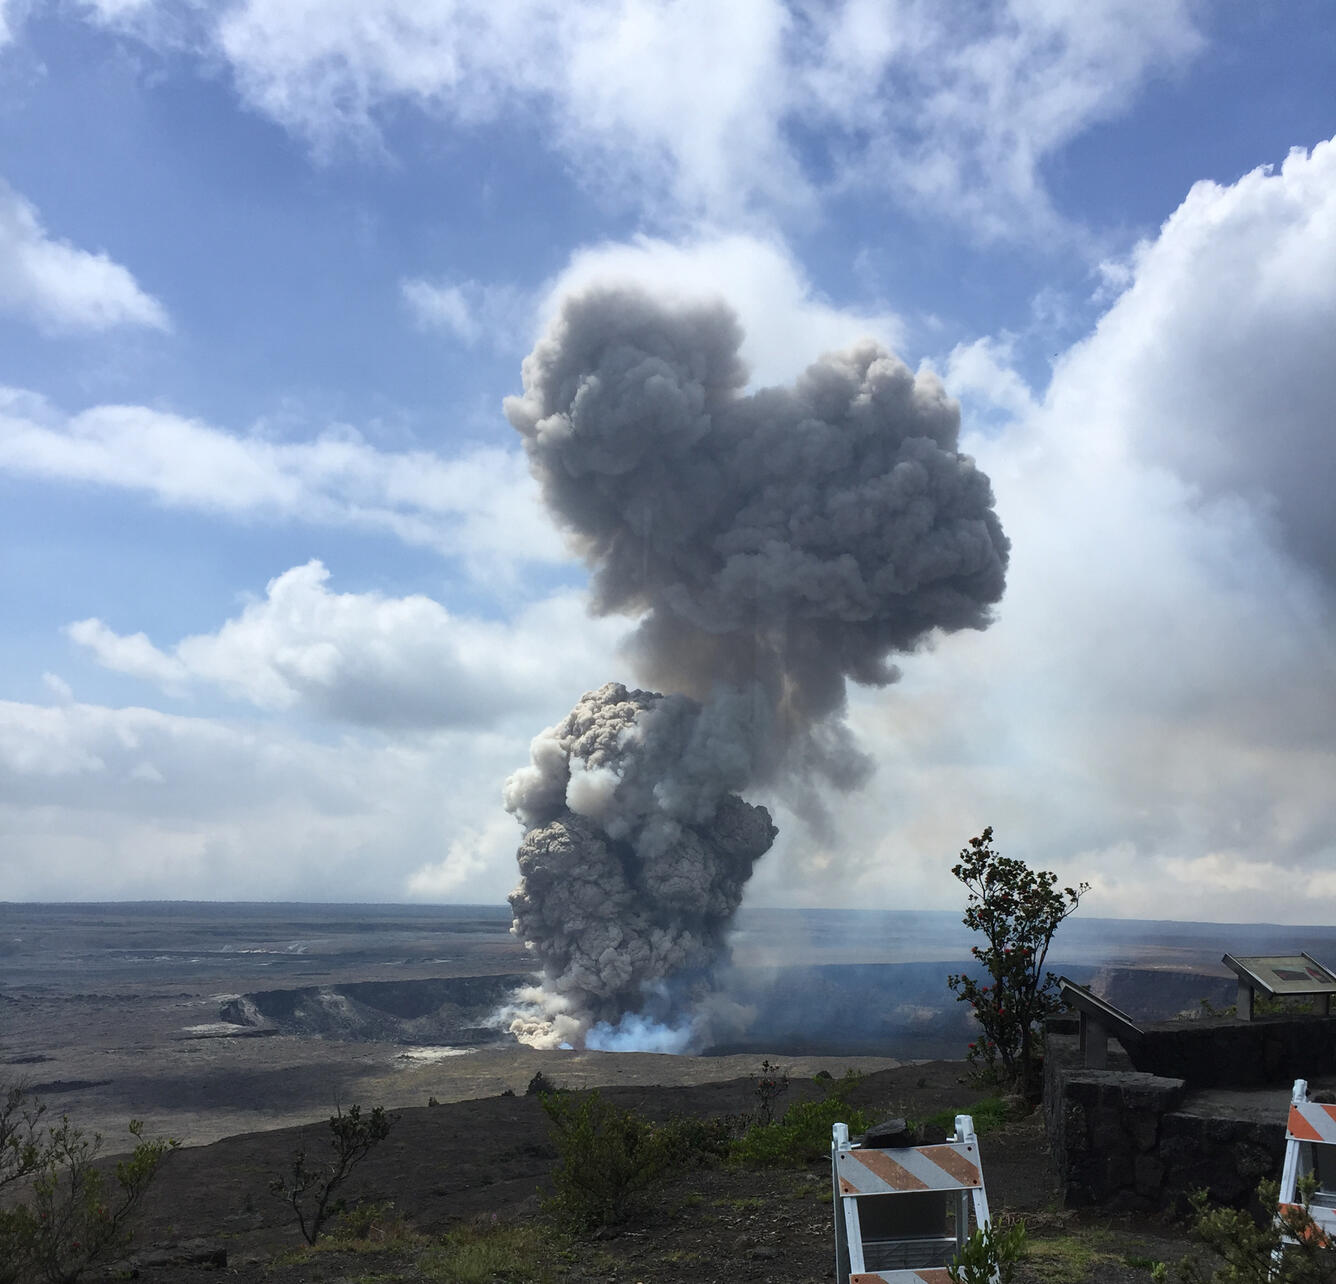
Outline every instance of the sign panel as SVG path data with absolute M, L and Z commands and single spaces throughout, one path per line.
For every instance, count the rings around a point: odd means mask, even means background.
M 1306 954 L 1287 956 L 1235 956 L 1226 953 L 1221 960 L 1253 988 L 1272 996 L 1315 995 L 1336 995 L 1336 975 Z
M 1065 977 L 1058 977 L 1059 992 L 1066 1003 L 1101 1024 L 1105 1030 L 1121 1040 L 1137 1040 L 1144 1034 L 1129 1015 L 1095 994 L 1085 987 L 1076 984 Z

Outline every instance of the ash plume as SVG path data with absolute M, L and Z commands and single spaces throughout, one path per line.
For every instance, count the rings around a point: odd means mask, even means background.
M 514 929 L 535 953 L 543 978 L 514 1010 L 512 1030 L 525 1041 L 552 1044 L 608 1036 L 630 1014 L 680 1028 L 717 961 L 753 865 L 776 835 L 766 809 L 745 803 L 738 792 L 759 783 L 783 789 L 800 814 L 821 824 L 820 785 L 857 788 L 872 769 L 843 720 L 847 681 L 880 687 L 899 676 L 891 656 L 915 649 L 933 630 L 984 629 L 1003 590 L 1008 549 L 986 477 L 958 452 L 959 410 L 932 373 L 917 375 L 871 340 L 820 358 L 792 386 L 747 393 L 738 318 L 721 303 L 667 304 L 631 288 L 597 288 L 570 299 L 523 365 L 524 394 L 505 402 L 549 509 L 591 571 L 591 610 L 638 619 L 624 649 L 636 674 L 665 695 L 610 684 L 585 696 L 566 719 L 534 740 L 531 764 L 506 783 L 506 804 L 524 825 Z

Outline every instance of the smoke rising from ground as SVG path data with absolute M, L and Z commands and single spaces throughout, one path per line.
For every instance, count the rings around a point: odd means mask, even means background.
M 819 785 L 856 788 L 872 769 L 843 722 L 847 681 L 884 686 L 899 675 L 890 657 L 918 647 L 932 631 L 985 627 L 1003 590 L 1008 548 L 985 476 L 957 451 L 959 410 L 931 373 L 918 375 L 870 340 L 816 361 L 792 386 L 746 393 L 739 321 L 723 303 L 667 304 L 631 288 L 599 288 L 571 298 L 523 365 L 524 394 L 505 403 L 550 510 L 592 572 L 592 610 L 638 619 L 625 651 L 636 674 L 668 695 L 609 685 L 584 697 L 568 718 L 533 741 L 533 761 L 506 784 L 506 804 L 525 827 L 514 921 L 542 968 L 542 983 L 515 1014 L 514 1032 L 532 1042 L 580 1041 L 592 1027 L 615 1040 L 621 1018 L 639 1013 L 678 1028 L 714 964 L 754 863 L 774 839 L 769 814 L 738 797 L 748 785 L 775 784 L 807 817 L 820 822 Z

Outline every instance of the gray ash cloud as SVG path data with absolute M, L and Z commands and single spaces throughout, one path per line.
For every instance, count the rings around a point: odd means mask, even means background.
M 672 1021 L 680 978 L 709 974 L 753 865 L 774 839 L 768 813 L 741 801 L 739 791 L 761 783 L 782 790 L 799 811 L 820 824 L 820 786 L 858 787 L 871 771 L 843 719 L 848 681 L 880 687 L 899 676 L 891 657 L 918 647 L 934 630 L 984 629 L 1003 590 L 1008 549 L 986 477 L 958 450 L 959 412 L 934 375 L 914 372 L 870 340 L 820 358 L 790 387 L 746 392 L 739 321 L 722 303 L 667 304 L 631 288 L 600 288 L 570 298 L 523 365 L 524 394 L 505 403 L 551 512 L 591 571 L 591 610 L 636 619 L 625 653 L 636 675 L 666 696 L 610 685 L 586 696 L 566 720 L 534 741 L 533 763 L 507 782 L 507 804 L 525 827 L 514 921 L 542 967 L 542 981 L 513 1028 L 530 1041 L 578 1041 L 591 1026 L 658 1004 Z

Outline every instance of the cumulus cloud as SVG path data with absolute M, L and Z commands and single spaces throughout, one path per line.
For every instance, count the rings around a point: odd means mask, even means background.
M 402 742 L 345 737 L 329 743 L 311 741 L 285 727 L 167 715 L 150 709 L 71 704 L 48 707 L 0 701 L 0 879 L 13 899 L 58 899 L 75 889 L 87 898 L 404 899 L 414 894 L 414 875 L 441 850 L 446 836 L 483 828 L 497 816 L 497 782 L 523 741 L 466 731 Z M 498 902 L 513 880 L 513 855 L 472 864 L 450 888 L 458 900 Z
M 478 446 L 450 459 L 425 451 L 382 452 L 349 429 L 332 430 L 312 440 L 288 441 L 234 434 L 201 421 L 142 406 L 102 404 L 68 417 L 32 393 L 0 387 L 0 474 L 87 484 L 143 493 L 163 504 L 244 519 L 294 520 L 381 532 L 462 560 L 480 573 L 493 573 L 516 561 L 550 561 L 561 555 L 533 498 L 533 486 L 518 452 Z
M 737 314 L 742 333 L 740 353 L 753 387 L 789 382 L 805 369 L 815 353 L 842 349 L 869 337 L 893 350 L 904 342 L 906 328 L 902 319 L 887 307 L 838 307 L 818 294 L 790 250 L 778 239 L 739 233 L 696 236 L 674 242 L 642 235 L 627 242 L 606 243 L 579 249 L 549 287 L 538 311 L 549 326 L 566 298 L 598 285 L 617 281 L 646 291 L 666 302 L 686 303 L 713 298 L 724 302 Z
M 841 806 L 851 840 L 839 850 L 780 842 L 757 874 L 759 897 L 783 900 L 790 885 L 850 904 L 900 895 L 913 905 L 951 897 L 943 872 L 966 837 L 993 823 L 1006 851 L 1096 884 L 1090 903 L 1099 913 L 1315 922 L 1333 911 L 1330 869 L 1336 854 L 1336 611 L 1331 590 L 1332 507 L 1320 491 L 1336 464 L 1330 414 L 1334 385 L 1333 146 L 1326 144 L 1226 187 L 1202 184 L 1128 262 L 1122 292 L 1092 333 L 1059 361 L 1046 393 L 1031 393 L 1007 362 L 1006 343 L 972 345 L 955 353 L 950 368 L 973 393 L 1015 416 L 1004 428 L 965 439 L 993 480 L 1013 549 L 1006 598 L 988 635 L 943 638 L 930 665 L 910 665 L 898 686 L 852 704 L 851 723 L 881 766 L 876 799 L 851 797 Z
M 509 623 L 456 616 L 426 596 L 390 597 L 377 593 L 337 594 L 328 590 L 329 571 L 317 560 L 270 580 L 264 599 L 252 602 L 213 633 L 185 637 L 165 653 L 143 634 L 119 635 L 95 618 L 69 624 L 67 634 L 105 667 L 154 683 L 174 695 L 207 686 L 262 709 L 299 711 L 315 717 L 387 730 L 496 726 L 517 711 L 541 708 L 550 694 L 582 689 L 598 672 L 612 646 L 613 628 L 587 624 L 576 596 L 565 593 L 533 603 Z
M 1278 170 L 1264 166 L 1227 187 L 1205 181 L 1196 185 L 1153 240 L 1139 246 L 1129 260 L 1130 281 L 1090 339 L 1067 357 L 1054 394 L 1074 400 L 1087 397 L 1122 427 L 1128 450 L 1171 467 L 1187 484 L 1214 498 L 1238 496 L 1276 525 L 1289 551 L 1336 585 L 1336 515 L 1326 466 L 1336 452 L 1332 407 L 1336 402 L 1336 210 L 1336 140 L 1293 151 Z
M 166 330 L 170 322 L 162 303 L 143 291 L 128 270 L 105 254 L 86 251 L 49 235 L 32 203 L 6 185 L 0 182 L 0 310 L 31 322 L 48 334 L 104 330 L 126 324 Z M 0 44 L 5 31 L 4 12 L 0 12 Z
M 1181 67 L 1201 47 L 1188 0 L 1090 0 L 1078 5 L 1013 0 L 985 7 L 963 0 L 849 0 L 829 5 L 740 0 L 722 7 L 707 0 L 587 0 L 583 3 L 377 0 L 352 6 L 332 0 L 247 0 L 204 15 L 197 38 L 205 53 L 226 58 L 242 98 L 326 154 L 344 140 L 382 148 L 382 123 L 404 104 L 467 128 L 527 109 L 549 120 L 548 134 L 589 186 L 690 215 L 730 218 L 756 210 L 802 210 L 822 188 L 875 187 L 904 202 L 969 224 L 986 237 L 1053 229 L 1056 220 L 1043 187 L 1041 165 L 1082 131 L 1125 110 L 1147 78 Z M 154 29 L 140 4 L 124 17 L 105 4 L 97 18 L 144 34 Z

